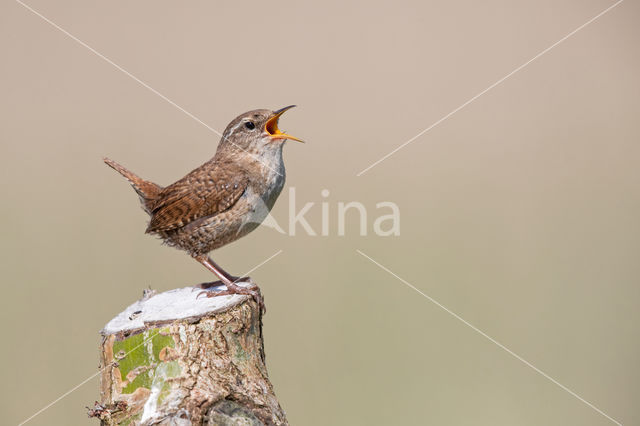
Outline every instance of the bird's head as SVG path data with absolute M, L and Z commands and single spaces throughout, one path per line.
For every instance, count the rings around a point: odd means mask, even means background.
M 224 132 L 218 149 L 236 149 L 245 150 L 251 152 L 260 152 L 282 146 L 286 140 L 291 140 L 303 142 L 301 139 L 287 134 L 281 131 L 278 127 L 278 121 L 282 114 L 296 105 L 291 105 L 275 111 L 264 109 L 253 110 L 240 115 L 231 122 L 227 127 Z

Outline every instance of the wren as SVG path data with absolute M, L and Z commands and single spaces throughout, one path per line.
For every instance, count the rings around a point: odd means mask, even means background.
M 248 287 L 237 285 L 238 282 L 251 282 L 248 277 L 238 278 L 227 273 L 209 257 L 208 253 L 240 238 L 255 229 L 270 212 L 284 185 L 285 173 L 282 151 L 286 140 L 303 141 L 281 131 L 278 127 L 279 117 L 293 105 L 275 111 L 260 109 L 247 112 L 234 119 L 226 128 L 213 158 L 171 185 L 164 187 L 143 179 L 112 160 L 105 158 L 105 163 L 117 171 L 129 181 L 139 196 L 143 208 L 151 217 L 145 233 L 157 235 L 168 245 L 185 251 L 219 278 L 219 282 L 204 284 L 203 289 L 223 283 L 227 290 L 202 292 L 208 297 L 231 294 L 245 294 L 254 297 L 264 312 L 264 303 L 259 288 L 253 283 Z

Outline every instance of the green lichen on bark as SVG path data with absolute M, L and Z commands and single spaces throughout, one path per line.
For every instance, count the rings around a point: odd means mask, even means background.
M 121 340 L 116 340 L 113 344 L 113 350 L 114 356 L 117 360 L 122 382 L 128 384 L 122 389 L 121 393 L 126 394 L 130 394 L 140 387 L 151 389 L 152 384 L 155 372 L 161 363 L 159 356 L 161 351 L 166 347 L 175 348 L 175 343 L 173 337 L 168 334 L 169 330 L 168 326 L 160 329 L 154 329 L 150 330 L 130 336 Z M 135 377 L 129 377 L 130 374 Z
M 156 370 L 152 385 L 152 388 L 160 385 L 161 389 L 158 398 L 158 405 L 161 405 L 169 395 L 171 390 L 171 383 L 168 379 L 180 376 L 181 369 L 180 364 L 176 361 L 170 361 L 161 364 Z

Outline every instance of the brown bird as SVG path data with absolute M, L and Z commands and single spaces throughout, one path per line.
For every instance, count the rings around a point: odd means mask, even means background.
M 139 196 L 143 208 L 151 217 L 146 233 L 158 235 L 168 245 L 184 250 L 214 274 L 226 286 L 226 290 L 206 293 L 208 297 L 229 294 L 247 294 L 253 296 L 263 310 L 264 304 L 259 289 L 255 284 L 247 288 L 236 284 L 241 281 L 250 281 L 249 277 L 239 278 L 228 274 L 208 256 L 209 252 L 234 241 L 247 234 L 258 226 L 268 214 L 284 186 L 285 170 L 282 155 L 283 144 L 287 140 L 303 141 L 279 130 L 277 122 L 283 113 L 295 105 L 291 105 L 276 111 L 261 109 L 247 112 L 234 119 L 225 129 L 214 157 L 173 184 L 163 187 L 139 177 L 114 161 L 105 157 L 104 162 L 127 178 Z M 220 283 L 203 284 L 204 289 Z

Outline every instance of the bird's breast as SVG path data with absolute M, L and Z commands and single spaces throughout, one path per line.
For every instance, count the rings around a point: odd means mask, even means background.
M 244 195 L 250 211 L 248 221 L 254 223 L 259 223 L 263 221 L 269 213 L 273 207 L 284 186 L 285 180 L 285 171 L 280 151 L 276 157 L 261 164 L 261 170 L 249 185 Z

